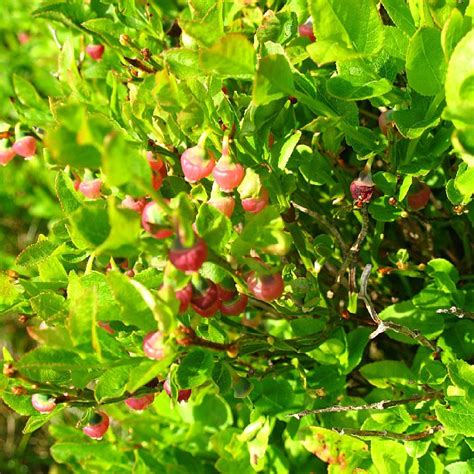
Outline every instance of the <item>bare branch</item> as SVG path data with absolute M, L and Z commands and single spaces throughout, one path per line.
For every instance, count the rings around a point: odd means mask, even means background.
M 372 268 L 372 264 L 367 264 L 365 267 L 361 277 L 360 284 L 359 298 L 363 300 L 372 319 L 378 326 L 374 332 L 370 334 L 369 338 L 373 339 L 382 333 L 389 329 L 400 334 L 402 334 L 418 342 L 422 345 L 429 348 L 431 350 L 437 352 L 439 349 L 428 339 L 418 331 L 409 329 L 410 328 L 388 321 L 382 321 L 379 316 L 374 306 L 370 297 L 367 292 L 367 283 Z
M 439 314 L 450 314 L 455 316 L 461 319 L 465 318 L 470 319 L 474 319 L 474 313 L 469 311 L 466 311 L 456 307 L 457 306 L 453 306 L 448 309 L 438 309 L 436 312 Z
M 426 401 L 441 397 L 443 392 L 433 392 L 426 394 L 420 394 L 400 400 L 385 400 L 365 405 L 350 405 L 346 406 L 338 405 L 312 410 L 306 410 L 293 414 L 287 416 L 299 419 L 305 416 L 310 415 L 324 413 L 344 412 L 351 411 L 378 410 L 382 410 L 396 406 L 411 403 L 416 403 L 422 401 Z
M 335 282 L 330 291 L 334 294 L 340 286 L 341 279 L 346 271 L 353 263 L 360 251 L 361 246 L 367 235 L 369 226 L 369 220 L 367 206 L 365 203 L 360 210 L 362 217 L 362 225 L 359 233 L 354 243 L 349 250 L 337 274 Z
M 437 432 L 443 429 L 443 425 L 436 425 L 426 430 L 418 433 L 408 434 L 403 434 L 391 432 L 383 430 L 361 430 L 349 428 L 334 428 L 332 429 L 340 434 L 344 434 L 353 436 L 358 437 L 378 437 L 406 441 L 414 441 L 426 438 L 431 436 Z

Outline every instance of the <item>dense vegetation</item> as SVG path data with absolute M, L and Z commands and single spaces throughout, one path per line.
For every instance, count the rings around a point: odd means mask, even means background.
M 189 0 L 3 0 L 0 32 L 0 312 L 3 374 L 0 378 L 2 458 L 0 472 L 225 473 L 466 473 L 474 471 L 474 275 L 473 271 L 474 113 L 474 1 L 462 0 Z

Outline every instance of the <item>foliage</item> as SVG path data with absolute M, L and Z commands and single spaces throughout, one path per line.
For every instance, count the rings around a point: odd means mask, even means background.
M 474 211 L 474 0 L 330 0 L 242 1 L 203 0 L 177 1 L 103 0 L 3 1 L 7 15 L 0 18 L 0 155 L 4 165 L 0 170 L 0 307 L 4 369 L 0 381 L 0 396 L 7 407 L 26 418 L 23 433 L 49 432 L 51 461 L 75 472 L 330 473 L 472 472 L 474 436 L 474 304 L 472 227 Z M 124 400 L 144 397 L 144 412 L 134 411 Z M 100 441 L 87 436 L 101 421 L 106 432 Z M 32 143 L 19 142 L 25 136 L 36 138 Z

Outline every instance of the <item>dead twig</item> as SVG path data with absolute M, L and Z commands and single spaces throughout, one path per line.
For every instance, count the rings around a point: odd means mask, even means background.
M 340 434 L 344 434 L 353 436 L 358 437 L 378 437 L 397 440 L 408 441 L 414 441 L 424 439 L 431 436 L 437 432 L 443 429 L 443 425 L 436 425 L 424 431 L 418 433 L 408 434 L 403 434 L 391 432 L 383 430 L 361 430 L 349 428 L 334 428 L 332 429 Z
M 365 267 L 360 280 L 360 285 L 359 298 L 363 300 L 368 312 L 372 319 L 378 326 L 376 330 L 369 335 L 369 339 L 373 339 L 387 330 L 391 330 L 398 333 L 406 336 L 418 342 L 433 351 L 438 352 L 439 350 L 435 345 L 418 331 L 409 329 L 410 328 L 388 321 L 381 320 L 374 306 L 370 297 L 367 292 L 367 285 L 370 274 L 372 268 L 372 264 L 367 264 Z
M 311 410 L 304 410 L 300 412 L 288 415 L 289 417 L 293 417 L 299 420 L 301 418 L 305 416 L 323 413 L 345 412 L 350 411 L 379 410 L 384 410 L 396 406 L 411 403 L 416 403 L 422 401 L 426 401 L 441 397 L 443 393 L 434 391 L 427 394 L 419 394 L 404 399 L 396 400 L 386 400 L 364 405 L 350 405 L 344 406 L 340 405 L 336 405 L 328 407 Z

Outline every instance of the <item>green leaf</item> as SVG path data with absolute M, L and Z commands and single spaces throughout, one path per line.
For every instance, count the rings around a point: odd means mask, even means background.
M 181 16 L 179 20 L 179 24 L 183 31 L 192 38 L 205 45 L 212 45 L 218 38 L 222 36 L 224 32 L 223 15 L 223 4 L 222 0 L 193 0 L 189 2 L 189 12 L 185 11 Z M 186 37 L 185 45 L 190 41 Z
M 405 0 L 382 0 L 383 5 L 390 17 L 396 26 L 401 29 L 404 33 L 410 37 L 416 32 L 416 28 L 415 23 L 409 8 Z
M 343 75 L 339 75 L 329 79 L 326 84 L 327 90 L 329 94 L 335 97 L 346 100 L 363 100 L 384 95 L 392 90 L 392 84 L 386 79 L 375 79 L 361 84 L 353 82 L 352 77 Z
M 458 9 L 453 9 L 450 16 L 448 20 L 443 27 L 441 39 L 442 45 L 446 60 L 448 61 L 455 47 L 464 35 L 465 33 L 463 25 L 463 17 L 461 13 Z
M 318 319 L 302 317 L 289 321 L 293 332 L 296 337 L 300 337 L 318 333 L 324 329 L 326 325 L 326 321 L 323 319 Z
M 76 346 L 88 345 L 89 350 L 96 352 L 99 357 L 101 357 L 101 349 L 97 333 L 100 329 L 98 325 L 99 320 L 99 290 L 96 286 L 84 285 L 85 277 L 80 278 L 72 274 L 68 286 L 68 298 L 70 305 L 70 309 L 68 321 L 68 328 L 71 339 Z
M 268 378 L 264 378 L 260 386 L 252 392 L 251 397 L 257 408 L 260 412 L 270 416 L 290 411 L 292 408 L 294 397 L 292 386 L 285 380 L 279 380 Z
M 214 364 L 212 354 L 206 351 L 199 349 L 195 349 L 184 357 L 181 362 L 176 373 L 176 380 L 179 386 L 186 389 L 191 388 L 191 389 L 201 385 L 212 377 Z
M 130 366 L 119 366 L 107 370 L 97 379 L 97 383 L 94 390 L 94 395 L 98 403 L 121 396 L 125 393 L 126 385 L 129 379 Z
M 90 360 L 86 363 L 78 354 L 62 349 L 57 349 L 46 347 L 41 347 L 31 351 L 26 354 L 17 362 L 16 366 L 21 373 L 36 381 L 46 383 L 69 384 L 72 380 L 73 372 L 79 373 L 83 372 L 88 373 L 94 367 Z M 90 379 L 94 378 L 94 374 L 90 373 Z
M 372 217 L 376 220 L 382 222 L 391 222 L 401 217 L 402 210 L 397 207 L 390 204 L 389 202 L 390 196 L 383 196 L 373 200 L 369 205 L 368 210 Z
M 410 41 L 407 56 L 407 61 L 406 66 L 408 82 L 412 88 L 422 95 L 431 96 L 435 95 L 442 90 L 446 72 L 446 64 L 443 51 L 441 45 L 441 32 L 435 28 L 422 28 L 416 32 Z
M 407 459 L 407 453 L 403 444 L 388 440 L 380 440 L 374 439 L 371 443 L 371 456 L 375 466 L 379 472 L 385 472 L 389 473 L 394 472 L 405 472 L 405 466 Z
M 91 203 L 75 210 L 69 217 L 71 238 L 74 244 L 79 248 L 95 249 L 101 246 L 106 240 L 111 231 L 107 210 L 103 207 L 103 203 Z
M 68 215 L 73 212 L 77 209 L 82 206 L 83 200 L 78 192 L 76 192 L 73 186 L 72 180 L 68 177 L 66 173 L 60 171 L 56 176 L 55 186 L 57 195 L 63 211 L 66 215 Z
M 229 406 L 224 399 L 219 396 L 207 394 L 203 398 L 202 402 L 197 405 L 193 406 L 193 415 L 196 422 L 201 423 L 206 426 L 217 429 L 225 429 L 225 427 L 232 423 L 232 413 Z
M 442 290 L 453 294 L 457 290 L 456 285 L 459 279 L 459 274 L 455 266 L 449 261 L 444 259 L 439 258 L 430 260 L 427 265 L 427 274 L 431 276 L 435 281 L 438 287 Z
M 21 266 L 28 267 L 37 265 L 45 260 L 52 255 L 58 247 L 58 245 L 46 239 L 37 242 L 27 247 L 18 255 L 17 260 L 17 264 Z
M 406 326 L 411 329 L 419 331 L 428 338 L 433 338 L 439 335 L 443 331 L 444 323 L 443 317 L 435 312 L 441 307 L 447 307 L 450 303 L 450 299 L 448 295 L 443 294 L 435 287 L 432 285 L 423 290 L 412 298 L 412 300 L 404 301 L 388 306 L 381 311 L 379 315 L 382 320 L 388 320 Z M 407 338 L 391 331 L 386 332 L 392 338 L 409 343 Z
M 199 57 L 201 68 L 209 74 L 224 78 L 228 77 L 246 79 L 252 79 L 255 69 L 255 52 L 253 47 L 246 37 L 240 34 L 232 33 L 221 38 L 210 48 L 200 50 Z
M 295 94 L 293 76 L 290 65 L 287 58 L 281 54 L 270 54 L 260 59 L 258 65 L 254 81 L 253 93 L 252 97 L 254 105 L 263 106 L 275 100 L 290 96 Z
M 374 54 L 382 48 L 384 32 L 381 20 L 373 0 L 346 0 L 342 3 L 338 0 L 309 0 L 309 8 L 317 41 L 307 48 L 312 60 L 320 64 Z
M 472 406 L 465 400 L 461 397 L 452 397 L 449 402 L 449 409 L 440 404 L 435 407 L 436 414 L 439 420 L 445 427 L 447 434 L 461 434 L 464 436 L 474 436 L 474 412 Z
M 106 279 L 111 289 L 117 303 L 120 309 L 119 314 L 116 314 L 114 319 L 118 319 L 122 321 L 126 324 L 136 326 L 147 331 L 156 330 L 157 324 L 153 312 L 148 304 L 143 297 L 139 290 L 132 284 L 127 276 L 115 271 L 108 273 Z
M 10 408 L 20 415 L 25 416 L 34 416 L 39 413 L 33 407 L 31 401 L 31 395 L 18 395 L 14 394 L 4 391 L 1 395 L 4 403 Z
M 232 253 L 237 256 L 243 256 L 248 253 L 251 249 L 267 249 L 273 246 L 279 247 L 283 244 L 286 248 L 286 233 L 283 233 L 284 223 L 276 208 L 272 206 L 268 206 L 262 211 L 257 214 L 248 217 L 244 228 L 240 235 L 235 240 L 232 245 Z
M 18 75 L 14 74 L 13 77 L 13 85 L 17 96 L 20 102 L 25 106 L 30 108 L 39 110 L 44 111 L 48 110 L 47 104 L 45 100 L 41 98 L 34 86 L 28 81 L 24 78 Z
M 16 286 L 6 274 L 0 273 L 0 313 L 9 308 L 20 298 L 20 288 Z
M 402 362 L 391 360 L 385 360 L 367 364 L 361 367 L 360 371 L 363 377 L 365 378 L 373 385 L 380 388 L 386 388 L 392 385 L 399 386 L 406 386 L 411 384 L 416 378 L 409 368 Z
M 468 402 L 474 404 L 474 366 L 473 366 L 462 360 L 456 360 L 448 364 L 448 370 L 449 376 L 454 384 L 458 387 L 466 392 L 466 398 Z
M 389 196 L 394 196 L 397 185 L 397 177 L 393 174 L 389 172 L 378 172 L 373 175 L 373 180 L 376 186 L 385 194 Z
M 308 427 L 303 427 L 298 433 L 298 437 L 301 441 L 305 449 L 326 463 L 336 460 L 343 460 L 348 473 L 359 467 L 363 461 L 369 457 L 368 448 L 367 444 L 361 440 L 351 436 L 339 434 L 329 429 L 313 426 Z
M 449 115 L 453 117 L 456 127 L 461 128 L 474 125 L 474 103 L 473 99 L 474 95 L 474 31 L 471 31 L 457 44 L 451 56 L 448 67 L 445 84 L 446 98 Z
M 135 365 L 130 370 L 129 375 L 129 379 L 126 386 L 126 390 L 131 393 L 133 393 L 141 387 L 145 385 L 157 376 L 161 380 L 165 378 L 167 372 L 170 365 L 174 358 L 174 354 L 167 357 L 159 361 L 141 358 L 137 360 Z
M 456 462 L 449 464 L 445 467 L 445 472 L 448 474 L 463 474 L 467 473 L 472 472 L 474 471 L 474 459 L 471 459 L 467 461 L 462 461 Z
M 229 241 L 233 233 L 232 224 L 229 218 L 212 206 L 205 203 L 200 206 L 196 220 L 196 225 L 198 233 L 202 236 L 208 245 L 217 252 L 222 252 Z
M 52 292 L 42 292 L 30 299 L 30 304 L 34 312 L 38 317 L 47 322 L 49 321 L 60 320 L 66 314 L 67 308 L 66 301 L 62 296 Z
M 65 406 L 59 405 L 54 411 L 48 414 L 36 415 L 30 416 L 25 426 L 22 431 L 23 434 L 31 433 L 37 430 L 43 426 L 59 413 Z
M 56 442 L 51 448 L 51 454 L 54 460 L 59 463 L 86 463 L 91 460 L 95 460 L 94 465 L 100 466 L 104 469 L 111 465 L 120 465 L 126 462 L 124 454 L 121 453 L 116 446 L 110 443 L 85 443 L 83 439 L 81 442 Z
M 294 133 L 284 142 L 279 150 L 278 159 L 278 163 L 277 165 L 280 170 L 285 170 L 288 162 L 296 147 L 301 137 L 302 132 L 298 130 Z M 277 150 L 276 146 L 274 149 Z
M 456 321 L 452 326 L 447 328 L 440 337 L 438 341 L 438 346 L 460 358 L 467 359 L 474 357 L 474 321 L 462 320 L 460 321 Z
M 106 178 L 106 183 L 111 186 L 121 186 L 127 183 L 127 193 L 139 196 L 143 194 L 143 190 L 151 186 L 151 172 L 143 151 L 141 152 L 137 149 L 136 145 L 126 140 L 122 134 L 116 133 L 112 133 L 107 136 L 104 144 L 101 161 Z
M 174 74 L 180 78 L 184 79 L 202 75 L 203 73 L 200 68 L 198 51 L 184 48 L 171 48 L 164 51 L 163 53 L 165 60 Z
M 212 372 L 212 379 L 218 387 L 221 394 L 225 394 L 230 390 L 231 386 L 231 377 L 230 372 L 228 366 L 224 362 L 218 361 L 214 366 Z
M 107 205 L 108 219 L 110 227 L 110 231 L 108 236 L 97 249 L 96 254 L 107 253 L 122 256 L 131 254 L 132 255 L 136 254 L 139 236 L 141 231 L 140 216 L 132 210 L 119 208 L 114 197 L 110 197 L 107 201 Z

